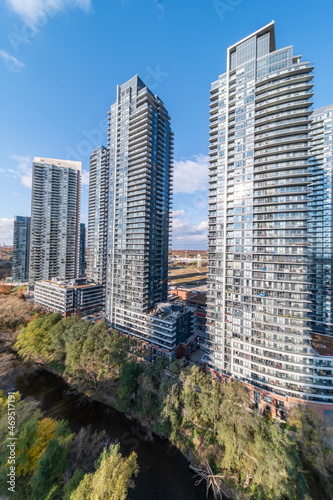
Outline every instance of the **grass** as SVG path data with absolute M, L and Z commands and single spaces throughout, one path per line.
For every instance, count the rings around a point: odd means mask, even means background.
M 169 279 L 172 284 L 181 284 L 185 283 L 198 284 L 205 284 L 207 277 L 207 268 L 185 267 L 187 268 L 175 269 L 171 269 L 169 272 Z

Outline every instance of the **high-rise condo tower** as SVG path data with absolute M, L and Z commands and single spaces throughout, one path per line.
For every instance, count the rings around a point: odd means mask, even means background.
M 219 377 L 232 377 L 243 381 L 249 388 L 253 403 L 262 411 L 271 411 L 272 415 L 284 416 L 287 408 L 296 402 L 326 403 L 325 411 L 333 410 L 333 348 L 319 348 L 325 344 L 315 337 L 311 329 L 312 297 L 308 268 L 309 224 L 309 170 L 311 151 L 310 129 L 312 110 L 313 65 L 293 53 L 292 46 L 276 49 L 275 45 L 274 26 L 273 22 L 228 48 L 227 53 L 227 71 L 211 86 L 210 137 L 209 261 L 209 279 L 207 322 L 210 339 L 210 348 L 206 366 Z
M 12 275 L 13 281 L 28 281 L 29 277 L 29 266 L 30 244 L 30 233 L 31 217 L 15 216 L 14 220 L 13 237 L 13 254 Z
M 81 162 L 42 158 L 33 158 L 32 189 L 31 230 L 30 253 L 30 269 L 29 280 L 31 284 L 42 279 L 48 280 L 55 277 L 64 278 L 77 278 L 79 271 L 80 210 L 81 188 Z
M 102 284 L 106 283 L 105 298 L 105 315 L 109 324 L 123 333 L 140 339 L 150 359 L 165 355 L 171 359 L 175 356 L 175 348 L 191 336 L 193 315 L 187 308 L 166 303 L 167 297 L 169 231 L 172 180 L 173 135 L 170 125 L 170 118 L 161 99 L 152 93 L 139 77 L 135 76 L 117 88 L 117 99 L 109 111 L 108 148 L 100 146 L 91 154 L 89 197 L 88 250 L 88 277 Z

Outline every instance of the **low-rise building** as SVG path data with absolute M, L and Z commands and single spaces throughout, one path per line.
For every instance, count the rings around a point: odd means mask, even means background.
M 206 292 L 192 290 L 185 288 L 178 288 L 176 289 L 170 289 L 170 294 L 177 296 L 179 299 L 184 300 L 187 306 L 193 308 L 196 319 L 196 325 L 203 328 L 205 326 L 207 305 L 206 302 Z
M 194 326 L 194 319 L 193 309 L 189 308 L 182 304 L 173 304 L 168 302 L 166 303 L 160 303 L 152 310 L 148 313 L 143 314 L 135 312 L 127 312 L 124 325 L 115 325 L 115 328 L 125 335 L 132 336 L 142 341 L 142 346 L 147 349 L 147 358 L 152 361 L 159 357 L 164 357 L 172 360 L 183 355 L 183 350 L 177 348 L 183 344 L 188 345 L 191 339 L 195 342 L 196 337 L 193 336 Z M 190 345 L 187 349 L 191 350 Z
M 34 296 L 35 303 L 45 311 L 54 312 L 58 312 L 65 317 L 73 315 L 80 316 L 90 314 L 100 310 L 102 306 L 102 299 L 103 295 L 102 286 L 94 283 L 90 283 L 85 279 L 58 280 L 56 277 L 51 280 L 44 280 L 36 282 Z

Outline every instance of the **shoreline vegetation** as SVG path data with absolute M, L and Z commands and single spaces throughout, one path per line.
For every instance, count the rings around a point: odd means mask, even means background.
M 23 359 L 61 376 L 76 394 L 81 394 L 110 406 L 139 421 L 152 438 L 154 433 L 170 440 L 187 458 L 198 482 L 205 482 L 207 489 L 215 499 L 328 500 L 333 496 L 333 453 L 328 443 L 329 435 L 324 423 L 304 407 L 295 408 L 289 416 L 288 423 L 293 432 L 281 428 L 270 419 L 261 417 L 251 407 L 246 389 L 237 381 L 222 384 L 213 380 L 196 367 L 183 367 L 182 361 L 176 360 L 167 367 L 172 376 L 165 375 L 166 361 L 161 359 L 150 365 L 144 359 L 146 351 L 142 350 L 135 340 L 122 336 L 115 330 L 110 330 L 104 322 L 93 323 L 77 317 L 62 318 L 59 314 L 41 314 L 26 303 L 24 297 L 0 296 L 0 325 L 2 340 Z M 25 498 L 78 500 L 82 498 L 96 498 L 126 499 L 129 486 L 134 486 L 138 469 L 136 456 L 122 458 L 118 448 L 86 430 L 87 441 L 101 443 L 98 456 L 84 468 L 71 458 L 72 443 L 78 438 L 69 432 L 66 422 L 54 422 L 48 426 L 48 440 L 45 436 L 45 422 L 37 407 L 22 412 L 29 417 L 17 429 L 17 436 L 22 444 L 21 451 L 28 463 L 17 482 L 25 488 Z M 43 486 L 45 467 L 50 467 L 50 449 L 58 453 L 60 465 L 56 476 L 47 483 L 48 490 L 36 498 L 33 491 Z M 121 486 L 117 478 L 113 476 L 111 496 L 98 496 L 94 489 L 100 487 L 116 463 L 123 472 Z M 7 398 L 1 394 L 0 428 L 3 433 Z M 0 481 L 7 467 L 3 458 L 0 464 Z M 1 457 L 3 455 L 3 434 L 0 434 Z M 20 405 L 30 404 L 28 400 L 20 401 L 17 396 Z M 31 432 L 32 439 L 27 439 L 27 432 Z M 12 307 L 17 313 L 10 314 Z

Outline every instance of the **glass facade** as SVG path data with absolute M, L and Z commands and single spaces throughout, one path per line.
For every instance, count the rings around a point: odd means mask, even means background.
M 105 285 L 105 317 L 110 325 L 126 335 L 132 335 L 141 340 L 151 360 L 163 355 L 173 360 L 177 346 L 192 336 L 194 316 L 189 308 L 167 303 L 168 253 L 172 183 L 173 136 L 170 124 L 170 118 L 160 98 L 152 93 L 139 77 L 136 76 L 117 88 L 117 102 L 111 106 L 109 113 L 108 148 L 101 146 L 92 152 L 90 166 L 88 244 L 88 277 Z
M 323 333 L 333 335 L 332 313 L 333 309 L 333 299 L 331 287 L 332 279 L 333 253 L 333 204 L 332 200 L 333 180 L 333 105 L 313 111 L 311 133 L 312 141 L 312 154 L 310 171 L 311 175 L 309 189 L 309 258 L 309 274 L 312 292 L 312 302 L 311 306 L 313 322 L 312 329 Z
M 308 400 L 333 402 L 333 357 L 324 357 L 328 370 L 318 376 L 319 353 L 313 348 L 311 333 L 312 298 L 310 279 L 308 272 L 308 250 L 310 242 L 308 229 L 309 173 L 311 136 L 310 131 L 312 108 L 313 66 L 294 54 L 292 47 L 275 50 L 274 24 L 272 23 L 227 50 L 227 71 L 211 86 L 210 137 L 209 257 L 209 269 L 207 307 L 207 325 L 210 341 L 208 368 L 280 396 Z
M 32 188 L 31 231 L 30 266 L 29 280 L 31 284 L 42 279 L 50 279 L 54 277 L 67 278 L 76 278 L 79 270 L 80 209 L 81 189 L 81 162 L 50 159 L 34 158 L 33 165 Z
M 156 304 L 167 299 L 169 224 L 172 169 L 173 136 L 170 126 L 170 119 L 162 101 L 148 89 L 138 76 L 117 88 L 117 103 L 112 105 L 109 114 L 109 148 L 110 152 L 107 261 L 106 316 L 109 322 L 118 328 L 123 328 L 128 312 L 144 313 L 153 309 Z
M 84 223 L 80 223 L 80 237 L 79 258 L 79 277 L 83 277 L 85 275 L 86 267 L 86 257 L 85 253 L 86 247 L 86 227 Z
M 103 146 L 100 146 L 92 152 L 90 159 L 89 188 L 88 230 L 87 259 L 87 277 L 99 284 L 106 285 L 106 268 L 107 246 L 107 225 L 109 194 L 109 149 Z
M 28 281 L 29 277 L 29 264 L 30 242 L 30 233 L 31 217 L 15 216 L 14 220 L 13 237 L 13 250 L 12 273 L 12 277 L 14 281 Z

